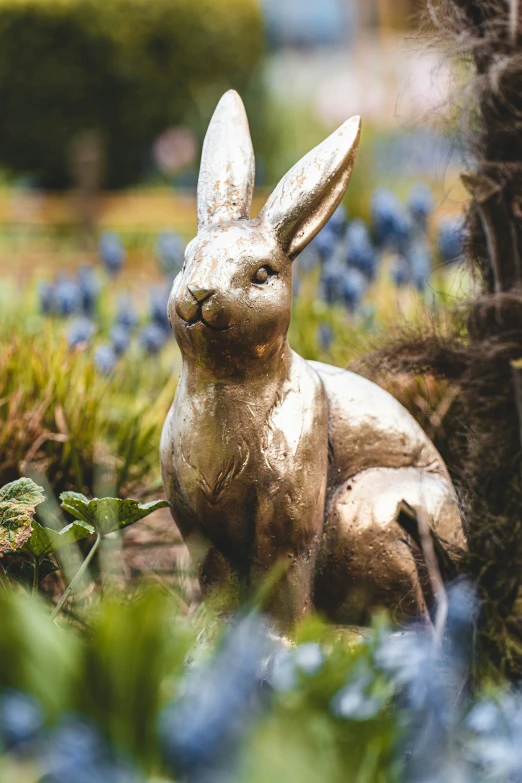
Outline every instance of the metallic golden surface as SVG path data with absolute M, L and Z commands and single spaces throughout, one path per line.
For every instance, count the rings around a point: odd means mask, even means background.
M 426 603 L 410 541 L 395 520 L 400 500 L 426 512 L 432 528 L 447 545 L 463 545 L 464 537 L 452 486 L 439 454 L 411 415 L 389 394 L 356 374 L 315 362 L 308 362 L 290 350 L 287 339 L 292 299 L 291 261 L 324 225 L 339 204 L 350 178 L 360 134 L 360 118 L 352 118 L 295 166 L 274 190 L 258 218 L 249 219 L 255 164 L 242 100 L 232 90 L 221 99 L 207 132 L 198 187 L 198 235 L 187 247 L 184 269 L 175 280 L 169 302 L 169 317 L 184 360 L 176 396 L 162 432 L 161 455 L 163 481 L 174 517 L 195 562 L 204 593 L 222 587 L 238 596 L 251 594 L 281 559 L 288 565 L 274 591 L 270 610 L 284 629 L 314 606 L 336 622 L 362 622 L 371 608 L 384 605 L 400 616 L 423 611 Z

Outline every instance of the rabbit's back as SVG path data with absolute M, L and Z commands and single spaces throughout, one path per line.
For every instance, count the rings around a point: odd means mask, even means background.
M 405 467 L 419 467 L 447 478 L 447 470 L 437 450 L 410 413 L 390 394 L 372 382 L 352 372 L 312 360 L 310 364 L 320 376 L 327 395 L 329 408 L 329 487 L 331 491 L 347 479 L 364 470 L 376 467 L 398 468 Z

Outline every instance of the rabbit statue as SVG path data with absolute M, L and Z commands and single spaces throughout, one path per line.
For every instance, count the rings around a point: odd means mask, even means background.
M 397 506 L 403 500 L 426 519 L 434 535 L 450 549 L 465 543 L 452 483 L 440 455 L 411 415 L 388 393 L 359 375 L 301 357 L 290 349 L 287 338 L 292 306 L 292 262 L 328 220 L 341 201 L 349 181 L 360 137 L 360 118 L 353 117 L 293 167 L 271 194 L 258 217 L 250 218 L 254 179 L 254 155 L 244 106 L 237 92 L 229 91 L 220 99 L 204 141 L 197 196 L 198 234 L 187 246 L 184 265 L 173 284 L 167 311 L 184 361 L 177 392 L 162 432 L 161 459 L 164 486 L 175 519 L 196 567 L 203 595 L 218 587 L 237 597 L 252 594 L 275 565 L 286 563 L 272 590 L 268 610 L 280 627 L 287 628 L 313 608 L 337 623 L 363 623 L 374 607 L 386 607 L 398 617 L 426 612 L 427 594 L 411 538 L 397 522 Z

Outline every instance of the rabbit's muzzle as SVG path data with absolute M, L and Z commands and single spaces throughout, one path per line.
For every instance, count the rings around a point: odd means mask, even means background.
M 221 304 L 219 294 L 214 290 L 205 288 L 196 284 L 185 286 L 176 301 L 175 308 L 177 315 L 190 326 L 199 322 L 211 329 L 218 330 L 230 329 L 233 324 L 232 320 Z

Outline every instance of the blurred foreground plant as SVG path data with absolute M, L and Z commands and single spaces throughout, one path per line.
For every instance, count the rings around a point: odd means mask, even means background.
M 206 630 L 216 621 L 207 610 L 199 609 L 189 622 L 172 596 L 139 588 L 131 598 L 114 594 L 98 601 L 88 614 L 86 634 L 53 625 L 39 602 L 15 592 L 0 595 L 0 608 L 4 632 L 0 637 L 0 777 L 3 783 L 35 783 L 39 780 L 73 783 L 131 783 L 156 779 L 193 782 L 266 783 L 267 779 L 301 783 L 357 781 L 361 783 L 433 783 L 439 781 L 512 783 L 520 778 L 519 744 L 522 737 L 522 697 L 517 689 L 470 687 L 474 653 L 473 638 L 478 608 L 473 587 L 464 581 L 450 587 L 448 619 L 442 636 L 435 635 L 428 624 L 395 631 L 379 621 L 363 635 L 328 628 L 316 617 L 302 623 L 291 646 L 273 635 L 265 618 L 248 607 L 225 627 L 219 622 L 213 635 Z

